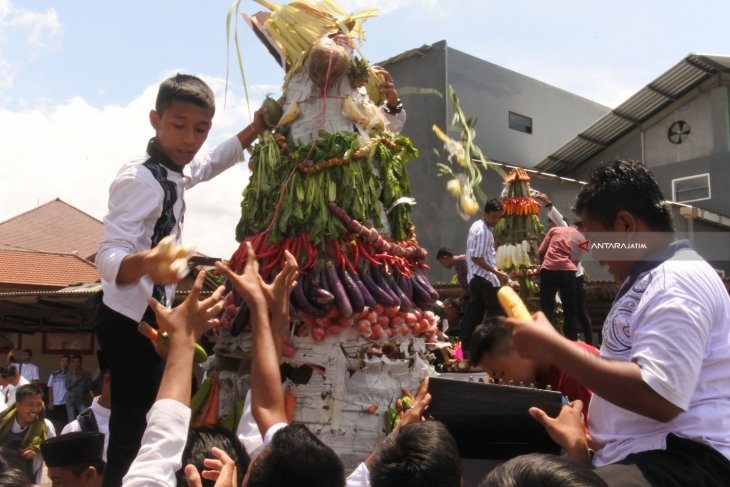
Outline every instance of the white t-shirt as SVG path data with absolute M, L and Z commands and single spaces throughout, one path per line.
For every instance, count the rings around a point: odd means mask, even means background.
M 98 402 L 99 396 L 94 398 L 90 407 L 94 415 L 98 428 L 98 432 L 104 434 L 103 460 L 107 461 L 107 452 L 109 437 L 109 421 L 111 410 L 102 406 Z M 80 423 L 77 418 L 66 425 L 60 434 L 64 434 L 82 431 Z
M 150 249 L 155 226 L 163 207 L 164 192 L 161 185 L 143 164 L 149 159 L 149 154 L 124 164 L 109 188 L 108 214 L 104 217 L 104 239 L 100 242 L 99 249 L 95 262 L 102 277 L 103 301 L 108 307 L 136 321 L 141 320 L 147 307 L 146 298 L 152 295 L 154 283 L 147 275 L 134 282 L 120 287 L 115 284 L 121 262 L 127 255 Z M 243 159 L 242 148 L 239 139 L 234 136 L 210 151 L 201 151 L 180 173 L 167 169 L 167 181 L 172 182 L 177 190 L 177 198 L 172 207 L 176 222 L 170 235 L 178 242 L 182 231 L 182 222 L 185 210 L 184 191 L 200 182 L 209 180 Z M 173 298 L 175 286 L 171 285 L 165 288 L 168 299 Z
M 5 401 L 6 407 L 12 406 L 16 401 L 16 393 L 18 388 L 24 385 L 30 384 L 30 382 L 21 375 L 19 378 L 17 385 L 7 384 L 3 389 L 5 396 Z
M 32 363 L 20 363 L 15 365 L 16 366 L 20 374 L 31 383 L 40 379 L 39 367 Z
M 359 464 L 357 468 L 346 478 L 346 487 L 370 487 L 370 481 L 369 472 L 364 462 Z
M 592 437 L 603 447 L 595 453 L 594 464 L 599 466 L 620 461 L 631 453 L 666 448 L 666 437 L 670 433 L 711 446 L 730 459 L 730 297 L 717 273 L 691 249 L 679 250 L 673 258 L 640 275 L 627 292 L 616 300 L 604 324 L 601 356 L 614 360 L 632 361 L 639 365 L 644 381 L 661 396 L 684 411 L 670 422 L 663 423 L 621 408 L 594 394 L 590 406 L 589 427 Z

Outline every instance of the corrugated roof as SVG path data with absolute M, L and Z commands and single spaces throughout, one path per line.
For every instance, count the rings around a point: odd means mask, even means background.
M 709 55 L 691 54 L 640 90 L 626 101 L 604 116 L 557 150 L 536 166 L 537 169 L 557 174 L 563 174 L 575 168 L 624 136 L 662 110 L 677 102 L 680 98 L 712 77 L 717 77 L 723 73 L 730 73 L 730 57 Z

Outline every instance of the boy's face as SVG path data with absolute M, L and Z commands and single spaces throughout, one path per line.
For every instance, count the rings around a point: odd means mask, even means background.
M 48 467 L 48 476 L 51 481 L 53 487 L 87 487 L 85 486 L 93 487 L 101 485 L 101 476 L 97 474 L 94 468 L 90 467 L 85 470 L 78 476 L 74 474 L 72 469 L 68 467 Z
M 27 352 L 22 352 L 21 357 L 21 361 L 24 363 L 30 363 L 31 359 L 31 355 Z
M 449 256 L 444 256 L 438 259 L 441 265 L 445 268 L 450 269 L 453 265 L 453 257 Z
M 502 218 L 504 211 L 498 211 L 484 212 L 483 219 L 489 227 L 493 227 L 497 225 Z
M 23 427 L 33 422 L 43 409 L 42 397 L 39 395 L 34 395 L 27 397 L 22 401 L 16 404 L 17 416 L 18 421 Z
M 478 365 L 494 379 L 499 379 L 506 384 L 512 380 L 516 386 L 521 382 L 528 385 L 536 380 L 536 368 L 534 363 L 530 360 L 521 358 L 512 348 L 510 340 L 506 339 L 501 343 L 496 345 L 494 349 L 488 353 L 483 353 Z
M 164 153 L 177 165 L 184 166 L 192 160 L 205 141 L 211 128 L 214 111 L 191 102 L 175 100 L 160 114 L 152 109 L 150 113 L 150 121 L 154 129 L 160 145 Z
M 65 357 L 62 357 L 59 362 L 59 366 L 61 370 L 65 370 L 68 368 L 69 364 L 69 358 Z
M 81 359 L 77 358 L 73 358 L 72 360 L 71 358 L 71 368 L 74 370 L 79 370 L 81 367 L 82 363 Z

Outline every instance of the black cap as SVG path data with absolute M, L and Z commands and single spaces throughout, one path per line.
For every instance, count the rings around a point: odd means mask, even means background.
M 39 445 L 40 447 L 43 459 L 48 467 L 63 467 L 82 464 L 89 464 L 103 460 L 104 434 L 96 432 L 73 432 L 49 439 Z

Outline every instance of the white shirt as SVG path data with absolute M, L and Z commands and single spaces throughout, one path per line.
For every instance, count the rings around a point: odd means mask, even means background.
M 53 405 L 61 405 L 65 404 L 66 389 L 65 378 L 66 372 L 58 369 L 49 376 L 47 386 L 52 390 L 53 400 Z
M 39 367 L 32 363 L 20 363 L 16 365 L 19 372 L 28 382 L 39 381 L 40 379 Z
M 163 207 L 164 192 L 160 184 L 143 164 L 149 159 L 149 154 L 128 163 L 121 168 L 110 188 L 108 212 L 104 219 L 104 238 L 100 243 L 96 261 L 97 268 L 102 277 L 103 301 L 109 307 L 135 321 L 140 321 L 147 306 L 146 298 L 152 295 L 153 283 L 149 276 L 144 276 L 135 282 L 120 286 L 115 284 L 121 262 L 127 255 L 150 249 L 154 228 Z M 175 184 L 178 198 L 172 207 L 176 223 L 170 234 L 176 241 L 180 241 L 185 208 L 184 191 L 203 181 L 207 181 L 242 160 L 242 149 L 239 139 L 234 136 L 210 151 L 199 153 L 183 170 L 183 174 L 167 169 L 167 179 Z M 174 294 L 175 285 L 166 286 L 166 294 L 169 300 Z
M 103 459 L 105 462 L 107 459 L 107 452 L 109 437 L 109 421 L 111 410 L 102 406 L 98 402 L 99 396 L 94 398 L 90 407 L 96 421 L 98 428 L 98 432 L 104 434 Z M 61 433 L 62 435 L 68 433 L 82 431 L 81 425 L 78 419 L 75 419 L 64 427 Z
M 9 384 L 5 386 L 3 390 L 5 397 L 5 403 L 6 407 L 12 406 L 16 401 L 16 391 L 18 387 L 25 385 L 30 384 L 30 382 L 22 376 L 20 376 L 17 385 Z
M 684 411 L 671 421 L 663 423 L 623 409 L 594 394 L 590 406 L 589 426 L 592 436 L 602 447 L 595 455 L 595 466 L 618 462 L 631 453 L 666 448 L 666 437 L 669 433 L 710 445 L 730 459 L 730 334 L 730 298 L 716 272 L 692 250 L 679 250 L 675 257 L 640 275 L 626 294 L 616 300 L 604 324 L 601 356 L 614 360 L 633 361 L 640 367 L 643 380 L 658 394 Z
M 162 399 L 155 402 L 147 415 L 147 426 L 141 442 L 141 447 L 137 455 L 123 481 L 123 487 L 140 486 L 156 486 L 165 487 L 177 485 L 175 474 L 182 467 L 182 454 L 186 444 L 191 413 L 190 408 L 172 399 Z
M 484 259 L 487 264 L 496 269 L 496 252 L 494 246 L 494 239 L 491 231 L 485 221 L 481 219 L 472 224 L 468 235 L 466 257 L 467 255 L 467 266 L 468 268 L 467 279 L 470 282 L 475 275 L 482 277 L 497 287 L 501 285 L 496 275 L 482 268 L 472 261 L 473 256 Z
M 370 487 L 370 481 L 369 472 L 364 462 L 359 464 L 357 468 L 346 478 L 346 487 Z
M 251 391 L 249 388 L 245 397 L 243 411 L 237 427 L 236 435 L 250 457 L 253 458 L 263 446 L 263 439 L 257 424 L 252 414 L 251 403 Z

